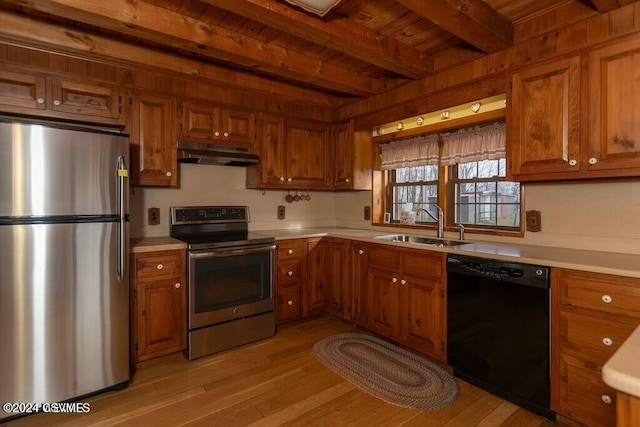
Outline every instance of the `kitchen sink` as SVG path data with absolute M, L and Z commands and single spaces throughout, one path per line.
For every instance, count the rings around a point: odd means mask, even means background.
M 433 238 L 416 236 L 406 235 L 387 235 L 375 237 L 378 239 L 396 242 L 404 242 L 425 245 L 440 247 L 447 247 L 463 245 L 469 243 L 464 241 L 454 240 L 450 240 Z

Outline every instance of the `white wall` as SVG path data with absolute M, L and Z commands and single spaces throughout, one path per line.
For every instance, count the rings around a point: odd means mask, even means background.
M 169 206 L 221 205 L 249 205 L 251 219 L 250 230 L 328 226 L 335 226 L 335 196 L 330 192 L 311 192 L 312 199 L 307 202 L 285 203 L 286 191 L 268 191 L 262 196 L 262 191 L 246 189 L 246 167 L 237 167 L 187 164 L 180 164 L 180 188 L 175 189 L 159 188 L 133 188 L 130 199 L 131 221 L 131 237 L 169 236 Z M 161 215 L 161 223 L 156 226 L 148 226 L 147 221 L 147 211 L 148 207 L 159 207 Z M 286 220 L 277 220 L 277 205 L 286 206 Z
M 375 228 L 363 219 L 363 207 L 371 205 L 371 192 L 311 192 L 312 200 L 308 202 L 285 203 L 286 191 L 268 191 L 263 196 L 261 191 L 245 189 L 245 168 L 182 164 L 180 168 L 181 187 L 177 189 L 149 188 L 135 188 L 131 197 L 132 237 L 165 236 L 169 234 L 169 207 L 184 205 L 248 205 L 251 213 L 250 230 L 261 230 L 289 228 L 335 226 L 358 228 Z M 468 240 L 487 240 L 640 254 L 640 179 L 625 180 L 579 181 L 556 183 L 523 185 L 524 209 L 529 210 L 540 210 L 542 214 L 542 231 L 538 233 L 525 232 L 525 238 L 509 238 L 467 234 Z M 161 224 L 157 226 L 146 225 L 146 213 L 148 207 L 159 207 L 161 214 Z M 287 213 L 286 220 L 276 220 L 277 205 L 285 205 Z M 383 233 L 394 232 L 387 227 L 377 227 Z M 449 233 L 448 237 L 455 237 L 456 233 Z

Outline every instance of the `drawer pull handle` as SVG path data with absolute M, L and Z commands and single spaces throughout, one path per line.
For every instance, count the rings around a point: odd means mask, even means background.
M 284 177 L 280 177 L 280 181 L 283 182 L 285 181 L 285 178 Z
M 594 165 L 598 163 L 598 159 L 594 157 L 590 158 L 589 158 L 588 162 L 590 165 Z
M 361 249 L 357 252 L 361 255 L 365 254 L 364 253 L 364 250 Z
M 403 285 L 407 284 L 406 283 L 406 280 L 402 279 L 400 283 Z
M 220 134 L 217 130 L 215 133 L 214 131 L 214 136 L 217 137 L 219 137 Z
M 288 276 L 292 276 L 293 275 L 293 271 L 288 271 L 287 274 Z
M 61 105 L 61 101 L 57 100 L 54 100 L 53 103 L 55 106 L 59 106 Z
M 42 98 L 37 98 L 36 102 L 39 104 L 44 104 L 45 100 Z
M 232 310 L 233 314 L 237 314 L 239 313 L 239 309 L 237 308 L 235 308 Z
M 611 346 L 613 343 L 612 339 L 607 337 L 604 337 L 602 341 L 605 346 Z
M 288 252 L 289 256 L 290 255 L 294 253 L 293 249 L 289 249 Z
M 179 283 L 175 283 L 174 287 L 177 289 L 179 289 L 181 286 L 181 284 Z
M 571 166 L 575 166 L 577 165 L 577 161 L 575 159 L 571 159 L 570 161 L 569 159 L 569 165 Z
M 612 301 L 612 297 L 609 295 L 603 295 L 602 297 L 602 301 L 606 304 L 610 304 Z
M 397 281 L 397 277 L 396 279 L 395 277 L 391 279 L 392 283 L 396 283 Z
M 159 270 L 162 270 L 164 268 L 163 264 L 159 264 L 155 267 Z
M 291 300 L 290 300 L 286 303 L 290 306 L 294 305 L 293 304 L 293 301 Z
M 602 395 L 601 400 L 606 404 L 611 404 L 612 402 L 612 398 L 608 395 Z

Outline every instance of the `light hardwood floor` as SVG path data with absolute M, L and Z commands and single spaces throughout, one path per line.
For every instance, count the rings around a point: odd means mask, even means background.
M 71 426 L 103 425 L 140 426 L 272 426 L 276 425 L 321 426 L 359 425 L 364 426 L 496 426 L 533 427 L 555 424 L 460 380 L 461 394 L 455 403 L 441 410 L 424 411 L 399 407 L 382 401 L 361 391 L 327 368 L 314 357 L 312 345 L 320 339 L 332 334 L 359 330 L 352 325 L 335 318 L 321 317 L 296 324 L 280 327 L 275 337 L 189 362 L 180 354 L 169 356 L 139 364 L 129 387 L 121 391 L 106 393 L 84 400 L 92 405 L 89 414 L 37 414 L 8 423 L 9 427 L 62 425 Z

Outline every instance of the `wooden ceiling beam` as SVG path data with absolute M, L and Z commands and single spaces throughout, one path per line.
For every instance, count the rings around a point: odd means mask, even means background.
M 181 50 L 192 52 L 204 57 L 239 65 L 250 70 L 258 70 L 276 76 L 284 77 L 323 89 L 364 97 L 381 92 L 386 88 L 384 82 L 343 67 L 338 66 L 271 44 L 202 22 L 145 2 L 124 0 L 49 0 L 45 2 L 37 0 L 8 0 L 8 2 L 27 8 L 43 12 L 140 38 Z
M 250 73 L 231 70 L 226 67 L 203 63 L 177 55 L 142 47 L 135 44 L 88 32 L 0 10 L 0 40 L 19 45 L 33 47 L 74 56 L 126 66 L 142 67 L 171 72 L 182 75 L 187 75 L 218 83 L 222 85 L 247 91 L 261 93 L 296 102 L 330 108 L 334 108 L 342 102 L 340 97 L 331 94 L 278 81 Z
M 300 11 L 288 5 L 271 0 L 201 0 L 213 6 L 241 16 L 247 19 L 261 23 L 278 30 L 372 64 L 400 75 L 416 79 L 422 78 L 433 73 L 433 57 L 371 29 L 342 17 L 325 21 Z
M 595 8 L 599 13 L 605 13 L 618 8 L 621 6 L 617 0 L 590 0 L 590 2 Z
M 401 4 L 408 8 L 473 46 L 486 53 L 494 53 L 505 49 L 513 45 L 513 26 L 511 22 L 482 0 L 396 0 Z

